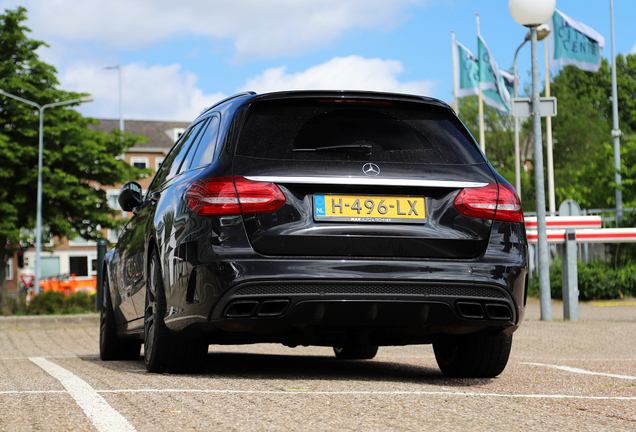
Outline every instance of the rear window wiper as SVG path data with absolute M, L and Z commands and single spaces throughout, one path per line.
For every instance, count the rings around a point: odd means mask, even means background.
M 297 148 L 293 149 L 294 152 L 339 152 L 346 153 L 359 152 L 368 155 L 372 153 L 372 144 L 346 144 L 344 145 L 340 145 L 324 146 L 313 148 L 305 148 L 307 149 Z

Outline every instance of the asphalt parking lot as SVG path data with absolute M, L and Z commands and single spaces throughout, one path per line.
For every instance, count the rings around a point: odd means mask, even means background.
M 447 379 L 439 372 L 430 346 L 382 347 L 375 359 L 368 361 L 336 361 L 330 349 L 313 347 L 291 349 L 276 345 L 230 346 L 210 346 L 205 372 L 199 375 L 156 375 L 146 373 L 143 361 L 103 362 L 98 359 L 98 327 L 84 323 L 70 325 L 48 324 L 48 329 L 0 331 L 0 431 L 43 431 L 98 430 L 102 431 L 211 430 L 358 430 L 362 431 L 411 430 L 581 430 L 636 430 L 636 302 L 581 306 L 580 323 L 562 322 L 562 306 L 553 303 L 554 322 L 539 322 L 539 303 L 532 302 L 525 322 L 515 336 L 510 362 L 502 375 L 494 379 Z

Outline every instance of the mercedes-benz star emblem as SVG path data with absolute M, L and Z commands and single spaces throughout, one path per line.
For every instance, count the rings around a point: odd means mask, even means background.
M 376 164 L 370 163 L 366 163 L 363 167 L 362 169 L 364 174 L 368 176 L 378 176 L 380 173 L 380 169 Z

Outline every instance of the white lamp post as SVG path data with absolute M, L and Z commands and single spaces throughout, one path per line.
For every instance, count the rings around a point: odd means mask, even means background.
M 0 94 L 20 101 L 35 107 L 39 109 L 39 142 L 38 165 L 37 205 L 36 228 L 36 253 L 34 283 L 34 293 L 39 293 L 39 283 L 41 268 L 40 264 L 41 246 L 42 223 L 41 219 L 42 215 L 42 163 L 43 155 L 43 115 L 45 109 L 70 104 L 88 102 L 94 101 L 92 96 L 87 96 L 72 100 L 43 105 L 42 106 L 36 103 L 8 93 L 0 88 Z
M 543 153 L 541 131 L 540 102 L 540 89 L 537 47 L 537 27 L 546 22 L 553 16 L 556 5 L 556 0 L 509 0 L 509 9 L 512 16 L 519 24 L 530 28 L 531 36 L 532 66 L 532 110 L 534 137 L 534 162 L 538 240 L 539 262 L 539 271 L 541 314 L 541 320 L 551 320 L 551 303 L 548 250 L 546 224 L 545 196 L 543 170 Z

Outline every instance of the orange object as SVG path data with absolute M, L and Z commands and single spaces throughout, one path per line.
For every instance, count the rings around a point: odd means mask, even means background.
M 57 277 L 50 278 L 40 281 L 39 285 L 42 289 L 42 292 L 51 291 L 60 292 L 64 292 L 66 298 L 70 294 L 78 292 L 83 292 L 92 293 L 96 292 L 96 287 L 97 283 L 96 276 L 94 276 L 90 279 L 86 280 L 77 280 L 75 274 L 72 274 L 70 279 L 60 281 Z

